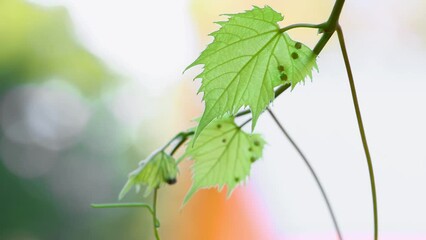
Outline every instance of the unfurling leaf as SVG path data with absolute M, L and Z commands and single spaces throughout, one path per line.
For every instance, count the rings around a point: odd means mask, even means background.
M 234 115 L 243 107 L 249 107 L 253 116 L 252 131 L 255 126 L 259 116 L 274 98 L 274 88 L 280 85 L 290 83 L 293 88 L 311 74 L 312 68 L 316 66 L 316 56 L 309 48 L 302 44 L 294 41 L 286 33 L 282 33 L 277 22 L 284 20 L 282 15 L 267 6 L 263 8 L 254 7 L 252 10 L 242 13 L 229 15 L 228 21 L 217 23 L 222 27 L 217 31 L 211 34 L 215 39 L 202 53 L 196 61 L 190 65 L 187 69 L 200 64 L 204 65 L 204 71 L 196 77 L 202 79 L 202 84 L 198 92 L 204 92 L 205 109 L 194 137 L 196 140 L 206 126 L 215 119 L 223 117 L 227 113 Z
M 185 155 L 190 157 L 194 162 L 193 169 L 193 184 L 185 198 L 184 203 L 186 203 L 198 189 L 205 188 L 218 187 L 219 191 L 226 185 L 229 196 L 237 185 L 246 179 L 250 172 L 251 164 L 261 157 L 265 142 L 259 135 L 246 133 L 234 123 L 234 118 L 225 118 L 227 119 L 216 120 L 206 127 L 194 144 L 192 139 L 188 146 Z
M 128 180 L 118 196 L 121 200 L 134 185 L 139 192 L 141 185 L 146 185 L 145 197 L 150 193 L 150 192 L 164 183 L 173 184 L 177 181 L 176 180 L 178 170 L 177 165 L 175 159 L 161 150 L 154 153 L 144 160 L 140 162 L 138 168 L 129 174 Z

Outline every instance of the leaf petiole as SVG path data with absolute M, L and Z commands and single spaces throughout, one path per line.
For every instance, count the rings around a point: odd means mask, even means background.
M 327 22 L 323 22 L 325 23 L 317 24 L 312 24 L 302 23 L 290 25 L 286 27 L 280 29 L 279 31 L 282 33 L 292 29 L 299 28 L 309 28 L 318 29 L 322 29 L 326 26 Z

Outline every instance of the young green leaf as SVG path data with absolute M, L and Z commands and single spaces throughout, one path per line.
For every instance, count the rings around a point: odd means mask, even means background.
M 176 178 L 178 170 L 177 165 L 175 159 L 161 150 L 154 153 L 144 160 L 140 162 L 138 168 L 129 174 L 128 180 L 121 191 L 119 195 L 120 201 L 134 185 L 136 189 L 138 193 L 141 185 L 146 185 L 145 197 L 150 193 L 150 192 L 156 188 L 160 187 L 162 183 L 174 184 L 176 182 Z
M 265 142 L 258 134 L 248 134 L 241 130 L 234 122 L 234 118 L 225 118 L 227 119 L 216 120 L 206 128 L 200 135 L 197 141 L 193 143 L 194 139 L 189 143 L 185 155 L 194 160 L 193 171 L 193 185 L 185 197 L 184 204 L 188 201 L 197 190 L 201 188 L 209 188 L 218 186 L 220 192 L 225 184 L 227 185 L 228 195 L 230 195 L 235 187 L 241 182 L 246 179 L 250 172 L 251 164 L 261 157 L 263 148 Z
M 217 31 L 211 34 L 215 39 L 187 69 L 200 64 L 204 65 L 204 71 L 196 77 L 202 79 L 202 84 L 198 92 L 204 92 L 205 110 L 194 137 L 195 140 L 204 128 L 214 119 L 223 117 L 227 113 L 234 115 L 243 107 L 249 107 L 253 116 L 252 131 L 255 126 L 259 116 L 274 98 L 274 88 L 282 84 L 290 83 L 293 88 L 311 74 L 312 68 L 316 66 L 316 55 L 306 46 L 298 42 L 293 41 L 287 34 L 282 32 L 277 22 L 284 20 L 281 14 L 267 6 L 263 8 L 256 7 L 243 13 L 229 15 L 228 21 L 217 23 L 222 27 Z

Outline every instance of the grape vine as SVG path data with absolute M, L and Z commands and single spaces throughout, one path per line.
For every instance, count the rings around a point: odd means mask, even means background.
M 343 239 L 334 211 L 318 176 L 305 156 L 268 106 L 273 101 L 289 88 L 293 89 L 308 77 L 312 78 L 312 69 L 317 69 L 316 59 L 333 35 L 337 32 L 350 84 L 356 115 L 369 170 L 373 202 L 374 224 L 374 239 L 378 240 L 378 223 L 377 200 L 372 160 L 369 151 L 356 93 L 353 75 L 351 69 L 341 26 L 339 20 L 345 1 L 337 0 L 327 21 L 320 24 L 298 23 L 280 29 L 278 22 L 285 20 L 283 16 L 268 6 L 262 8 L 256 7 L 238 14 L 227 14 L 228 20 L 219 23 L 221 29 L 212 33 L 213 41 L 186 70 L 201 64 L 204 70 L 195 78 L 202 80 L 199 92 L 203 93 L 205 111 L 197 121 L 198 127 L 179 133 L 161 148 L 139 164 L 138 168 L 129 174 L 129 178 L 119 196 L 120 201 L 133 186 L 138 193 L 141 187 L 145 185 L 145 197 L 154 191 L 153 204 L 137 203 L 93 204 L 95 208 L 140 207 L 146 208 L 152 214 L 155 239 L 161 239 L 158 230 L 160 223 L 157 217 L 157 202 L 158 190 L 166 184 L 175 184 L 178 174 L 178 165 L 185 159 L 192 159 L 193 184 L 184 200 L 184 204 L 200 189 L 217 187 L 220 192 L 225 186 L 229 194 L 249 176 L 251 167 L 262 155 L 265 142 L 261 135 L 252 133 L 261 114 L 268 112 L 282 132 L 297 151 L 309 169 L 321 192 L 334 225 L 338 239 Z M 317 29 L 321 36 L 313 50 L 302 43 L 291 39 L 287 32 L 296 28 Z M 234 119 L 251 114 L 251 118 L 239 126 Z M 186 144 L 186 151 L 178 159 L 174 157 L 177 151 Z M 251 122 L 251 132 L 245 132 L 242 127 Z

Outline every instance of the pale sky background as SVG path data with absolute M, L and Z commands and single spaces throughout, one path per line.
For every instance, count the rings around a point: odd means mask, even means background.
M 426 6 L 421 0 L 398 1 L 394 0 L 353 0 L 347 1 L 341 22 L 344 30 L 354 73 L 368 139 L 376 173 L 381 233 L 391 239 L 407 239 L 411 236 L 426 236 L 426 153 L 424 149 L 426 142 L 426 85 L 424 70 L 426 63 L 426 39 L 424 11 Z M 90 50 L 101 58 L 115 71 L 129 79 L 129 83 L 116 92 L 111 101 L 111 106 L 126 124 L 136 127 L 141 121 L 163 115 L 173 107 L 164 94 L 172 92 L 182 81 L 190 81 L 195 72 L 182 75 L 183 69 L 192 62 L 203 48 L 191 9 L 190 0 L 159 1 L 127 0 L 118 1 L 32 0 L 47 5 L 66 5 L 74 22 L 78 36 Z M 275 102 L 273 108 L 281 120 L 311 161 L 319 175 L 329 195 L 346 239 L 360 239 L 355 236 L 371 234 L 373 222 L 370 189 L 367 167 L 358 131 L 347 79 L 342 59 L 336 40 L 332 40 L 319 57 L 318 62 L 320 73 L 315 73 L 313 82 L 307 81 L 305 86 L 298 86 L 293 92 L 285 94 Z M 253 167 L 249 188 L 257 193 L 274 224 L 274 228 L 278 235 L 296 235 L 303 232 L 332 232 L 333 228 L 324 204 L 312 178 L 298 156 L 265 113 L 258 124 L 257 131 L 263 134 L 269 144 L 265 150 L 264 159 Z M 316 1 L 285 0 L 291 4 L 309 4 Z M 266 4 L 274 5 L 274 1 L 262 1 L 261 5 Z

